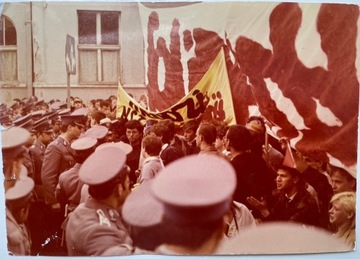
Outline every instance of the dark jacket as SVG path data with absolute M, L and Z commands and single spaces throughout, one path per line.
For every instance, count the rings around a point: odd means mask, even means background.
M 295 196 L 291 201 L 282 193 L 280 193 L 276 202 L 270 210 L 270 215 L 265 220 L 282 221 L 291 221 L 300 223 L 308 225 L 319 226 L 319 210 L 316 202 L 313 196 L 305 189 L 302 189 L 297 192 Z
M 272 191 L 275 187 L 274 175 L 271 174 L 263 159 L 260 158 L 252 153 L 246 152 L 241 154 L 234 157 L 231 161 L 232 166 L 235 170 L 237 178 L 237 186 L 233 197 L 235 201 L 245 204 L 250 210 L 251 208 L 250 204 L 246 200 L 247 197 L 252 196 L 260 200 L 262 198 L 269 200 L 271 199 L 272 195 L 271 196 Z
M 182 157 L 184 157 L 184 153 L 179 149 L 174 146 L 170 145 L 169 145 L 160 153 L 160 157 L 164 166 L 165 166 L 174 161 Z

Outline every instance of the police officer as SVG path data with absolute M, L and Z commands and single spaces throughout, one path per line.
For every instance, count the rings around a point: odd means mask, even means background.
M 50 226 L 49 225 L 50 231 L 60 233 L 60 228 L 61 224 L 64 219 L 63 212 L 55 196 L 55 190 L 58 180 L 60 174 L 74 166 L 75 162 L 72 151 L 70 146 L 71 142 L 79 137 L 84 127 L 84 122 L 86 121 L 86 117 L 82 115 L 61 115 L 62 125 L 62 131 L 61 135 L 47 146 L 44 157 L 41 174 L 41 178 L 44 189 L 45 202 L 48 207 L 48 215 Z
M 41 170 L 44 158 L 45 150 L 49 143 L 53 141 L 53 130 L 51 125 L 46 117 L 33 123 L 33 128 L 36 132 L 37 138 L 33 145 L 29 148 L 29 152 L 31 156 L 34 166 L 34 173 L 33 178 L 36 185 L 41 186 Z M 43 198 L 43 193 L 38 193 L 38 197 L 39 196 Z
M 25 129 L 29 131 L 30 135 L 28 139 L 23 145 L 22 147 L 24 151 L 23 154 L 23 163 L 26 168 L 27 168 L 28 174 L 31 177 L 33 177 L 34 171 L 34 167 L 29 150 L 30 146 L 33 144 L 36 139 L 36 135 L 33 130 L 32 127 L 33 123 L 32 116 L 31 114 L 27 114 L 27 115 L 20 118 L 13 122 L 13 126 L 17 126 Z
M 137 229 L 141 228 L 148 237 L 151 233 L 145 230 L 157 224 L 161 230 L 151 237 L 151 241 L 154 237 L 158 243 L 163 243 L 155 249 L 155 253 L 178 255 L 196 255 L 213 254 L 223 239 L 225 227 L 224 216 L 229 210 L 236 184 L 236 176 L 231 164 L 221 157 L 210 155 L 205 156 L 191 155 L 172 162 L 162 170 L 152 182 L 148 182 L 151 191 L 147 191 L 147 186 L 141 186 L 135 189 L 124 205 L 122 211 L 124 220 Z M 162 221 L 159 226 L 159 216 Z M 157 205 L 154 199 L 162 206 Z M 153 199 L 146 198 L 150 195 Z
M 83 183 L 79 178 L 79 171 L 81 166 L 88 156 L 90 156 L 98 142 L 96 138 L 82 137 L 73 142 L 71 145 L 71 148 L 74 152 L 74 156 L 76 163 L 72 168 L 66 171 L 60 175 L 55 194 L 58 201 L 63 207 L 67 206 L 66 215 L 68 211 L 72 211 L 80 202 L 81 190 Z
M 35 255 L 41 250 L 41 246 L 48 236 L 52 234 L 49 228 L 46 223 L 48 220 L 46 215 L 47 209 L 44 198 L 44 193 L 43 186 L 41 180 L 41 171 L 42 165 L 44 158 L 45 150 L 47 146 L 53 139 L 53 132 L 52 127 L 47 118 L 45 117 L 33 123 L 33 128 L 36 132 L 37 138 L 33 145 L 29 148 L 29 152 L 34 166 L 34 173 L 32 177 L 35 183 L 34 192 L 34 198 L 30 206 L 29 213 L 28 222 L 29 228 L 32 234 L 32 254 Z
M 107 142 L 99 144 L 99 140 L 98 139 L 98 144 L 95 149 L 95 152 L 104 148 L 111 147 L 115 147 L 120 148 L 127 156 L 133 150 L 131 145 L 121 141 L 117 142 Z M 86 199 L 90 197 L 88 189 L 89 187 L 86 183 L 82 186 L 81 193 L 80 203 L 85 201 Z M 86 136 L 86 133 L 83 135 Z
M 27 220 L 30 202 L 32 195 L 32 191 L 34 187 L 34 182 L 30 177 L 24 176 L 19 176 L 21 177 L 14 182 L 14 186 L 8 189 L 5 195 L 6 197 L 6 226 L 7 230 L 8 250 L 11 255 L 31 255 L 31 239 L 30 234 L 25 224 Z
M 22 145 L 30 138 L 30 133 L 26 129 L 14 126 L 14 127 L 9 128 L 1 130 L 2 140 L 2 156 L 3 164 L 4 184 L 5 192 L 15 184 L 15 180 L 19 179 L 20 175 L 27 175 L 27 171 L 25 167 L 22 162 L 23 158 L 23 152 Z
M 91 154 L 88 158 L 82 165 L 79 171 L 80 180 L 89 186 L 89 193 L 91 197 L 77 207 L 72 213 L 69 218 L 66 228 L 66 242 L 69 256 L 96 256 L 103 255 L 110 247 L 113 255 L 126 255 L 132 253 L 132 241 L 127 230 L 123 224 L 120 215 L 118 211 L 124 202 L 130 191 L 129 168 L 125 165 L 126 155 L 121 148 L 113 146 L 109 146 L 100 149 Z

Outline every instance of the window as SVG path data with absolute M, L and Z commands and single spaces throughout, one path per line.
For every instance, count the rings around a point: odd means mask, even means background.
M 102 83 L 109 84 L 117 84 L 120 68 L 119 24 L 120 12 L 106 11 L 78 11 L 78 15 L 79 61 L 79 79 L 81 84 L 98 84 Z
M 17 81 L 18 77 L 17 72 L 17 41 L 16 30 L 12 22 L 5 16 L 1 16 L 0 19 L 0 82 L 5 83 L 13 82 Z

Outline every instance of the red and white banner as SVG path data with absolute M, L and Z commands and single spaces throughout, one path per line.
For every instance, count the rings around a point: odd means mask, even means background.
M 341 4 L 277 3 L 255 3 L 230 2 L 226 3 L 188 3 L 181 6 L 177 3 L 174 7 L 160 8 L 159 4 L 139 4 L 140 13 L 145 41 L 145 59 L 147 86 L 149 97 L 149 106 L 152 111 L 161 111 L 170 107 L 181 99 L 199 82 L 214 60 L 221 48 L 225 49 L 226 62 L 237 122 L 243 124 L 254 111 L 260 112 L 272 125 L 272 130 L 279 137 L 288 137 L 291 141 L 291 145 L 304 154 L 351 170 L 356 175 L 358 110 L 359 98 L 359 58 L 357 54 L 359 43 L 359 7 L 355 5 Z

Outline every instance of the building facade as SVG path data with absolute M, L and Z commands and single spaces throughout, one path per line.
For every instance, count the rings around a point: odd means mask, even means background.
M 56 98 L 64 101 L 67 96 L 67 85 L 70 84 L 70 96 L 80 96 L 84 101 L 97 98 L 106 98 L 112 95 L 116 95 L 119 81 L 126 91 L 132 94 L 136 97 L 145 91 L 144 46 L 144 41 L 138 7 L 137 3 L 111 3 L 92 2 L 88 3 L 80 2 L 65 3 L 45 2 L 29 2 L 25 3 L 7 3 L 3 5 L 0 30 L 1 39 L 0 44 L 0 85 L 1 89 L 0 102 L 10 104 L 14 98 L 23 98 L 35 95 L 40 99 L 47 101 Z M 73 69 L 77 72 L 68 76 L 65 55 L 68 34 L 74 39 L 74 54 L 68 62 L 75 63 Z

